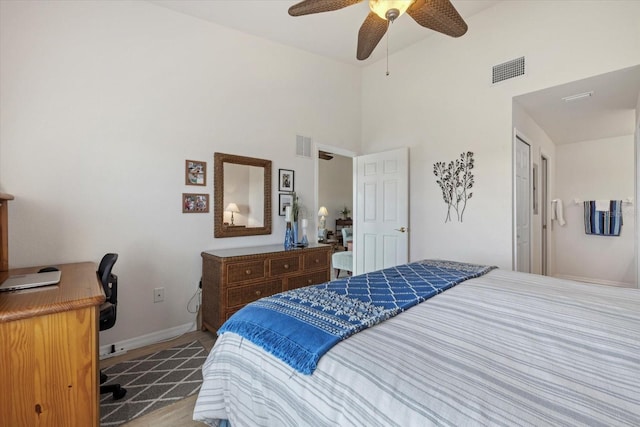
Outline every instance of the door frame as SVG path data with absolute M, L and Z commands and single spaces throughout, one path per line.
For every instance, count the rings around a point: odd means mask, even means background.
M 353 220 L 354 258 L 358 257 L 357 256 L 358 244 L 357 231 L 358 233 L 357 190 L 358 181 L 357 178 L 357 168 L 355 164 L 358 157 L 363 155 L 350 150 L 325 144 L 313 143 L 313 145 L 315 173 L 314 174 L 314 212 L 318 211 L 320 206 L 318 198 L 319 188 L 319 163 L 320 159 L 318 153 L 320 150 L 330 152 L 337 155 L 351 158 L 354 164 L 352 176 L 353 196 L 352 204 L 353 208 Z M 409 229 L 409 201 L 410 195 L 407 188 L 407 220 L 406 228 Z M 407 168 L 409 167 L 409 147 L 402 147 L 406 152 L 406 157 Z M 409 238 L 407 238 L 407 263 L 409 259 L 410 247 Z M 314 222 L 316 230 L 318 226 L 318 218 L 316 214 Z M 371 154 L 380 154 L 385 152 L 399 150 L 398 149 L 387 150 L 377 153 L 368 153 Z M 358 274 L 355 261 L 354 259 L 354 269 L 353 274 Z M 407 169 L 407 186 L 409 185 L 410 175 Z
M 540 183 L 540 199 L 539 208 L 541 227 L 541 275 L 549 275 L 549 259 L 550 261 L 549 250 L 550 231 L 549 222 L 549 209 L 550 205 L 549 194 L 549 168 L 550 158 L 545 152 L 541 152 L 539 174 L 541 182 Z
M 313 144 L 314 148 L 314 166 L 315 170 L 314 175 L 314 209 L 313 211 L 315 219 L 314 223 L 315 225 L 313 234 L 317 240 L 317 231 L 319 224 L 319 220 L 317 215 L 315 215 L 318 211 L 320 207 L 318 198 L 319 188 L 319 163 L 320 159 L 318 153 L 320 151 L 326 151 L 338 155 L 353 159 L 359 155 L 353 151 L 338 147 L 314 142 Z M 352 185 L 354 189 L 352 197 L 352 206 L 355 206 L 355 175 L 352 173 Z M 354 216 L 354 228 L 355 226 L 355 214 Z M 355 240 L 354 245 L 355 247 Z

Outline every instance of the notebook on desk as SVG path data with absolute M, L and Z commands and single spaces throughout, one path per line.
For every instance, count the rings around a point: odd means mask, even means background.
M 49 271 L 51 272 L 34 273 L 10 276 L 0 286 L 0 291 L 13 291 L 38 287 L 59 284 L 61 276 L 61 271 Z

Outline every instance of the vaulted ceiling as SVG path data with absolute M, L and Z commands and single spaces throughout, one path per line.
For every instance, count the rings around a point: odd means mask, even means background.
M 288 8 L 299 1 L 293 0 L 147 0 L 152 3 L 195 17 L 247 33 L 354 65 L 363 66 L 384 58 L 386 51 L 386 41 L 382 40 L 369 58 L 364 61 L 356 61 L 356 50 L 358 31 L 369 11 L 368 0 L 336 11 L 296 17 L 288 16 Z M 389 53 L 396 52 L 427 37 L 449 37 L 420 26 L 405 14 L 399 18 L 391 25 L 389 33 Z M 451 0 L 453 4 L 464 19 L 469 17 L 500 2 L 500 0 Z
M 365 66 L 384 58 L 387 52 L 386 40 L 383 39 L 367 60 L 361 61 L 356 60 L 357 33 L 369 10 L 368 0 L 336 11 L 296 17 L 289 16 L 286 10 L 298 0 L 146 0 L 154 4 L 181 13 L 266 39 L 357 66 Z M 635 109 L 640 89 L 640 66 L 634 68 L 574 82 L 524 95 L 515 98 L 556 143 L 564 143 L 632 134 L 635 121 Z M 449 37 L 419 26 L 409 16 L 403 15 L 392 24 L 389 31 L 388 47 L 390 55 L 428 37 Z M 468 18 L 489 8 L 495 7 L 504 0 L 450 0 L 467 23 Z M 593 90 L 593 97 L 572 102 L 561 101 L 563 97 Z M 475 31 L 471 24 L 468 32 Z

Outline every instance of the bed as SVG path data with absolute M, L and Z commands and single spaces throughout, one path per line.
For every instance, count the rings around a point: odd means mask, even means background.
M 203 367 L 203 383 L 194 411 L 194 419 L 212 426 L 422 426 L 432 425 L 455 426 L 485 425 L 498 426 L 640 426 L 640 290 L 587 284 L 496 269 L 483 275 L 464 281 L 374 326 L 363 330 L 336 344 L 320 358 L 312 374 L 304 374 L 249 340 L 231 332 L 220 335 Z

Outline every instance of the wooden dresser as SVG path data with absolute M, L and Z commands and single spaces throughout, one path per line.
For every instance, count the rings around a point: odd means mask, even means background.
M 98 337 L 99 306 L 106 299 L 96 273 L 95 262 L 59 265 L 62 280 L 56 285 L 14 292 L 0 292 L 0 378 L 2 382 L 2 398 L 0 402 L 0 427 L 52 426 L 85 427 L 99 425 L 99 382 Z M 0 271 L 0 283 L 8 276 L 39 271 L 37 267 Z
M 282 245 L 276 245 L 218 250 L 203 252 L 202 299 L 202 328 L 215 333 L 225 320 L 245 305 L 262 297 L 269 296 L 280 292 L 305 286 L 322 283 L 330 280 L 330 267 L 331 245 L 312 244 L 307 247 L 285 251 Z

